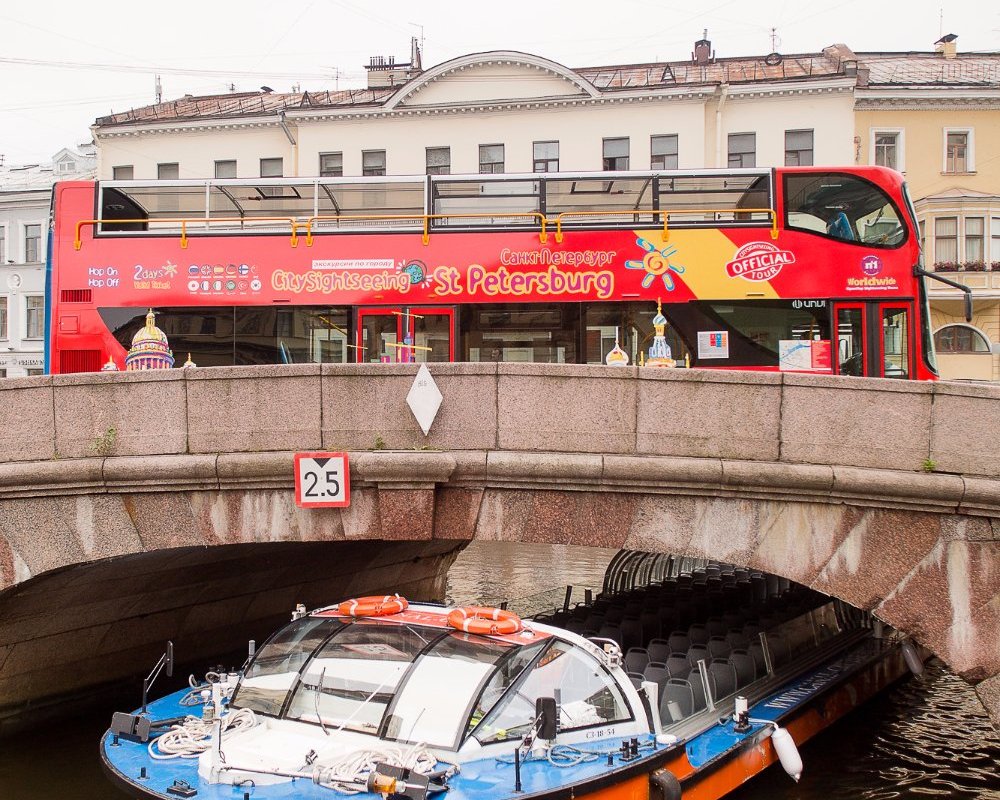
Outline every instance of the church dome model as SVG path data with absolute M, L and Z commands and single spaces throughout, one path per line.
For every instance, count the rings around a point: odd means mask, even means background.
M 171 369 L 174 363 L 174 357 L 169 347 L 167 337 L 160 329 L 155 326 L 155 314 L 151 308 L 146 316 L 145 326 L 134 335 L 132 344 L 125 359 L 126 371 L 138 371 L 156 369 Z

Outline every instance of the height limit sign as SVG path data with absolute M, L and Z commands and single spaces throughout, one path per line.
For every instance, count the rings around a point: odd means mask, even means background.
M 350 498 L 348 453 L 326 453 L 295 453 L 294 458 L 295 488 L 296 505 L 303 508 L 344 507 L 349 506 Z

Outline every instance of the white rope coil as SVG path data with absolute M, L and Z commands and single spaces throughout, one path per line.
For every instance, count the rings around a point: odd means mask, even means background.
M 187 716 L 182 723 L 175 724 L 163 734 L 149 742 L 147 749 L 152 759 L 165 760 L 177 758 L 196 758 L 211 746 L 211 738 L 214 726 L 214 720 L 206 720 L 193 716 Z M 247 708 L 237 710 L 220 717 L 223 733 L 229 730 L 248 729 L 256 726 L 258 722 L 252 709 Z
M 389 747 L 384 749 L 359 749 L 334 758 L 317 761 L 313 766 L 312 779 L 317 784 L 347 794 L 355 794 L 366 790 L 362 788 L 370 773 L 376 770 L 376 764 L 386 764 L 406 768 L 423 775 L 434 772 L 438 762 L 436 756 L 421 742 L 405 751 L 400 748 Z M 453 764 L 449 769 L 449 776 L 458 770 Z

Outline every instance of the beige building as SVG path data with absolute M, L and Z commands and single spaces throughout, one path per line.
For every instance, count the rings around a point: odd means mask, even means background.
M 838 58 L 827 53 L 727 59 L 714 57 L 709 41 L 700 40 L 690 61 L 571 69 L 535 55 L 515 52 L 473 53 L 421 71 L 416 49 L 409 65 L 371 64 L 369 88 L 336 92 L 262 93 L 184 98 L 98 119 L 92 129 L 100 152 L 99 175 L 105 179 L 397 175 L 439 173 L 686 169 L 720 166 L 760 166 L 777 163 L 849 163 L 853 158 L 853 77 L 847 74 Z
M 859 163 L 888 165 L 905 173 L 921 227 L 926 268 L 974 289 L 974 316 L 966 322 L 961 292 L 936 281 L 927 281 L 931 304 L 931 321 L 942 378 L 1000 380 L 1000 53 L 958 53 L 954 35 L 940 40 L 934 53 L 857 53 L 859 81 L 856 91 L 856 136 Z

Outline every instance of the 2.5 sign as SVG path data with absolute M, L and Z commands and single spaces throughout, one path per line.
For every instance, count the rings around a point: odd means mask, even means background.
M 295 488 L 296 505 L 307 508 L 330 507 L 345 507 L 349 505 L 350 497 L 348 453 L 328 453 L 295 453 L 294 458 Z

